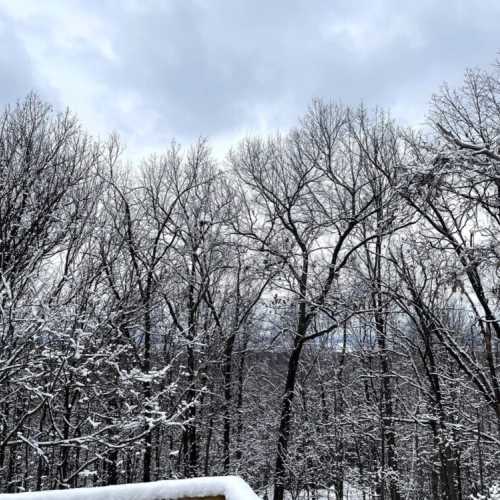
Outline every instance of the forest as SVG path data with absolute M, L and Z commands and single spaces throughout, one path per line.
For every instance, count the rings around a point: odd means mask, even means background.
M 202 476 L 238 474 L 266 499 L 316 498 L 319 490 L 331 488 L 331 499 L 343 500 L 346 486 L 355 487 L 364 500 L 486 498 L 500 476 L 500 66 L 466 71 L 461 87 L 442 86 L 431 99 L 425 127 L 402 126 L 385 110 L 348 106 L 336 101 L 314 100 L 290 131 L 240 140 L 222 160 L 215 157 L 206 138 L 186 147 L 173 142 L 162 152 L 132 163 L 116 134 L 99 140 L 86 131 L 70 111 L 58 112 L 34 93 L 2 110 L 0 121 L 0 492 L 16 492 L 105 485 Z

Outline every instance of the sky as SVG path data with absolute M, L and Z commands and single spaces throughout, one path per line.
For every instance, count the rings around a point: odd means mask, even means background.
M 459 86 L 466 68 L 490 68 L 495 61 L 500 50 L 500 1 L 489 0 L 129 0 L 0 0 L 0 106 L 15 102 L 33 90 L 57 109 L 70 108 L 93 135 L 104 137 L 113 131 L 119 134 L 133 158 L 166 149 L 173 139 L 186 146 L 200 137 L 208 137 L 216 155 L 222 157 L 242 136 L 261 135 L 293 127 L 314 98 L 385 108 L 405 124 L 423 124 L 431 95 L 445 82 Z

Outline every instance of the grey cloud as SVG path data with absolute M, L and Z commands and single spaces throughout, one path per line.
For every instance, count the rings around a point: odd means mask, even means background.
M 21 41 L 17 38 L 13 29 L 9 26 L 9 22 L 0 15 L 0 45 L 2 49 L 0 52 L 0 79 L 1 83 L 0 102 L 3 105 L 14 102 L 33 89 L 35 82 L 35 78 L 29 57 Z
M 23 40 L 18 34 L 18 26 L 8 17 L 4 11 L 0 8 L 0 57 L 0 106 L 11 105 L 25 97 L 28 93 L 35 92 L 56 107 L 62 107 L 57 90 L 52 87 L 40 74 L 39 68 L 37 68 Z
M 312 98 L 317 96 L 355 104 L 362 100 L 369 106 L 397 107 L 403 118 L 408 118 L 412 107 L 422 114 L 432 93 L 445 79 L 457 84 L 466 66 L 489 64 L 496 55 L 498 39 L 496 22 L 499 18 L 500 4 L 492 0 L 471 5 L 461 0 L 404 2 L 397 0 L 346 1 L 306 0 L 242 1 L 229 0 L 162 2 L 80 1 L 73 2 L 73 8 L 98 15 L 116 59 L 107 57 L 92 46 L 80 45 L 67 50 L 58 48 L 57 57 L 76 66 L 102 89 L 95 97 L 95 112 L 107 116 L 106 121 L 123 134 L 155 143 L 172 134 L 190 140 L 199 135 L 219 136 L 241 129 L 258 129 L 261 114 L 275 127 L 288 127 L 305 109 Z M 20 50 L 17 63 L 4 63 L 14 68 L 7 94 L 19 97 L 23 82 L 37 82 L 27 54 Z M 33 21 L 33 29 L 47 39 L 48 19 Z M 123 110 L 119 100 L 129 95 L 137 99 L 132 111 Z M 141 129 L 147 130 L 148 138 L 141 136 Z
M 144 106 L 157 111 L 168 126 L 182 135 L 215 134 L 255 119 L 255 113 L 283 99 L 288 109 L 278 110 L 277 124 L 301 112 L 313 96 L 339 99 L 352 103 L 362 99 L 373 105 L 391 106 L 395 99 L 427 101 L 437 85 L 447 78 L 458 79 L 467 65 L 485 63 L 494 57 L 497 29 L 493 20 L 498 9 L 494 2 L 485 2 L 473 9 L 460 2 L 423 2 L 401 6 L 402 2 L 291 2 L 287 1 L 219 2 L 204 3 L 180 2 L 168 11 L 154 8 L 140 12 L 121 12 L 113 41 L 122 63 L 104 70 L 110 80 L 125 88 L 137 90 L 144 98 Z M 351 23 L 361 22 L 384 36 L 386 30 L 397 28 L 398 19 L 406 21 L 415 34 L 400 32 L 374 48 L 369 38 L 360 41 L 365 47 L 353 48 L 347 35 L 341 31 L 328 38 L 322 34 L 328 27 L 328 22 Z M 412 36 L 418 36 L 420 41 L 413 43 Z

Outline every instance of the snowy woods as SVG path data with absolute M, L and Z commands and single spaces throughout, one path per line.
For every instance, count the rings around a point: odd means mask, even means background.
M 166 151 L 130 166 L 116 137 L 99 142 L 88 135 L 70 113 L 58 114 L 33 94 L 4 111 L 0 120 L 0 492 L 9 492 L 116 484 L 210 475 L 240 474 L 254 489 L 277 500 L 331 487 L 333 498 L 342 499 L 347 483 L 371 499 L 464 499 L 487 492 L 500 473 L 500 78 L 496 70 L 467 72 L 461 89 L 444 88 L 431 101 L 428 130 L 399 127 L 386 113 L 316 101 L 287 134 L 247 139 L 235 144 L 225 160 L 217 163 L 205 139 L 187 148 L 173 143 Z

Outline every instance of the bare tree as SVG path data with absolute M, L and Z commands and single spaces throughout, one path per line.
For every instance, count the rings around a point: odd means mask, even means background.
M 263 266 L 279 266 L 282 270 L 274 282 L 275 288 L 296 304 L 296 323 L 288 332 L 292 344 L 289 357 L 279 423 L 275 473 L 274 499 L 282 500 L 286 483 L 285 468 L 291 436 L 292 411 L 297 374 L 301 353 L 306 343 L 335 329 L 340 321 L 332 297 L 336 281 L 352 254 L 364 243 L 355 237 L 355 228 L 376 212 L 373 195 L 367 189 L 367 182 L 361 174 L 361 165 L 351 149 L 346 129 L 346 111 L 338 106 L 316 102 L 304 119 L 300 127 L 285 138 L 245 141 L 231 157 L 232 165 L 242 185 L 244 211 L 237 229 L 240 235 L 253 243 L 255 248 L 263 253 Z M 321 329 L 313 327 L 323 317 L 331 318 Z

